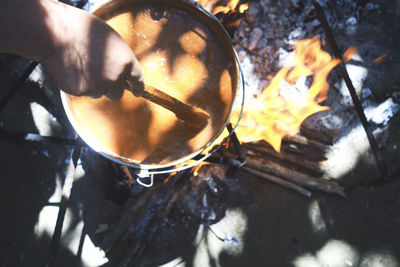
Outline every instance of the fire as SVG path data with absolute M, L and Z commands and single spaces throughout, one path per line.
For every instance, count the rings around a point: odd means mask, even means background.
M 192 168 L 192 170 L 193 176 L 197 176 L 199 175 L 199 171 L 201 167 L 205 165 L 209 165 L 211 163 L 206 162 L 202 161 L 204 162 L 201 162 Z
M 219 5 L 217 4 L 221 1 L 217 0 L 198 0 L 197 2 L 206 8 L 211 12 L 214 14 L 223 13 L 223 14 L 227 14 L 231 12 L 236 13 L 236 12 L 243 13 L 248 9 L 248 3 L 240 4 L 239 6 L 239 0 L 230 0 L 225 4 L 227 5 Z
M 388 55 L 387 53 L 384 54 L 376 58 L 371 62 L 375 63 L 379 63 L 385 61 L 387 59 Z
M 330 55 L 321 49 L 321 42 L 315 37 L 310 39 L 296 41 L 295 46 L 295 59 L 280 70 L 272 80 L 270 84 L 259 97 L 246 104 L 242 119 L 236 131 L 240 141 L 245 142 L 264 140 L 271 144 L 274 149 L 279 152 L 283 137 L 295 135 L 299 131 L 301 123 L 308 117 L 317 112 L 326 110 L 329 108 L 318 104 L 326 99 L 329 86 L 327 79 L 329 72 L 341 61 L 338 59 L 332 59 Z M 312 84 L 307 90 L 300 90 L 300 87 L 304 87 L 308 76 L 313 78 Z M 235 112 L 236 118 L 239 112 Z
M 356 47 L 350 46 L 345 52 L 343 56 L 343 61 L 346 62 L 350 61 L 354 55 L 358 54 L 358 49 Z

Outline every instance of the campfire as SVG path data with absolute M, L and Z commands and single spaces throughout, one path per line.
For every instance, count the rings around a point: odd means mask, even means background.
M 185 169 L 175 165 L 177 171 L 167 174 L 148 175 L 133 168 L 113 163 L 116 178 L 105 195 L 114 203 L 125 208 L 116 221 L 99 228 L 97 234 L 102 235 L 98 244 L 109 256 L 120 243 L 126 243 L 127 249 L 122 261 L 125 266 L 134 266 L 145 250 L 148 242 L 154 239 L 163 222 L 176 206 L 183 207 L 202 225 L 208 226 L 221 220 L 226 211 L 217 209 L 218 195 L 227 190 L 229 172 L 250 174 L 267 182 L 271 182 L 308 198 L 315 192 L 321 192 L 341 197 L 346 196 L 346 188 L 351 185 L 382 182 L 398 170 L 389 169 L 385 165 L 379 145 L 383 138 L 378 135 L 400 108 L 398 104 L 399 96 L 394 94 L 381 104 L 365 106 L 360 100 L 370 99 L 368 93 L 349 73 L 348 63 L 359 61 L 359 47 L 347 44 L 345 53 L 338 49 L 332 27 L 344 27 L 350 32 L 355 21 L 349 19 L 344 26 L 328 23 L 334 15 L 323 9 L 318 1 L 281 1 L 277 4 L 269 1 L 253 2 L 234 0 L 198 0 L 199 4 L 213 13 L 226 28 L 238 53 L 246 84 L 245 103 L 235 110 L 226 131 L 214 144 L 191 161 L 186 162 L 181 166 L 191 166 Z M 326 170 L 333 168 L 330 153 L 336 153 L 336 147 L 347 145 L 338 141 L 343 135 L 337 114 L 343 111 L 344 103 L 349 105 L 346 110 L 361 122 L 359 133 L 366 135 L 366 148 L 372 151 L 371 164 L 375 166 L 372 175 L 363 181 L 341 181 L 336 178 L 346 171 L 337 171 L 337 176 Z M 45 142 L 74 146 L 73 163 L 77 166 L 83 144 L 74 140 L 0 130 L 1 135 L 14 141 Z M 366 64 L 379 67 L 392 55 L 380 52 Z M 297 13 L 296 21 L 288 22 L 275 15 L 278 9 Z M 23 76 L 25 80 L 36 66 L 32 64 Z M 376 116 L 376 110 L 384 110 L 385 118 Z M 67 185 L 73 185 L 73 175 L 69 172 Z M 260 15 L 267 6 L 271 10 L 270 14 Z M 61 200 L 67 203 L 70 191 Z M 56 232 L 55 243 L 62 233 Z M 290 29 L 285 31 L 286 23 L 292 25 Z M 226 242 L 229 237 L 217 237 Z M 7 103 L 3 101 L 0 105 L 1 110 Z M 66 211 L 60 209 L 60 217 Z M 189 203 L 182 204 L 182 199 Z M 136 242 L 128 242 L 134 238 Z M 69 171 L 74 172 L 72 166 Z
M 236 110 L 232 119 L 237 125 L 228 127 L 227 134 L 216 142 L 224 144 L 216 151 L 211 149 L 203 153 L 213 153 L 207 160 L 200 163 L 192 163 L 196 166 L 187 171 L 173 173 L 164 179 L 161 187 L 152 188 L 150 193 L 163 203 L 156 208 L 160 211 L 154 220 L 165 218 L 180 195 L 191 194 L 201 183 L 207 183 L 212 190 L 219 191 L 215 181 L 224 180 L 229 166 L 235 167 L 294 191 L 309 198 L 314 190 L 345 196 L 345 187 L 330 179 L 322 171 L 321 166 L 326 159 L 326 153 L 335 142 L 340 130 L 316 129 L 303 122 L 311 117 L 321 118 L 330 108 L 324 105 L 329 93 L 328 76 L 333 69 L 343 63 L 341 54 L 333 56 L 326 50 L 326 41 L 323 49 L 319 37 L 315 36 L 308 39 L 296 39 L 293 43 L 294 49 L 286 58 L 284 66 L 278 70 L 274 76 L 265 77 L 268 84 L 264 89 L 262 85 L 246 94 L 247 98 L 243 109 Z M 101 246 L 110 252 L 132 224 L 131 218 L 136 214 L 147 214 L 148 210 L 155 207 L 152 201 L 143 207 L 132 206 L 120 220 L 115 228 L 103 241 Z M 214 0 L 200 3 L 217 15 L 223 13 L 222 22 L 227 21 L 231 27 L 232 16 L 238 24 L 238 14 L 242 14 L 247 5 L 232 1 L 225 6 L 220 6 Z M 128 255 L 123 261 L 127 264 L 134 264 L 137 256 L 145 247 L 146 238 L 130 247 Z M 343 61 L 349 61 L 358 52 L 354 47 L 347 50 L 343 56 Z M 153 223 L 153 228 L 145 228 L 145 237 L 152 238 L 157 230 Z M 261 41 L 261 36 L 254 31 L 249 35 Z M 257 45 L 250 39 L 248 43 L 253 50 Z
M 301 124 L 305 119 L 315 113 L 329 109 L 318 104 L 327 98 L 329 85 L 326 80 L 329 73 L 340 61 L 337 59 L 332 59 L 328 53 L 321 50 L 320 42 L 315 38 L 296 41 L 294 53 L 295 58 L 279 71 L 271 81 L 270 85 L 256 98 L 249 101 L 245 108 L 242 120 L 236 132 L 241 141 L 246 142 L 264 140 L 272 145 L 275 150 L 279 152 L 282 140 L 286 136 L 293 136 L 299 132 Z M 307 88 L 307 78 L 313 79 L 311 86 Z

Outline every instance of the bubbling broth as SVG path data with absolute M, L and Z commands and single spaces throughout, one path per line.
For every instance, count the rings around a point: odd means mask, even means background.
M 82 97 L 67 96 L 68 106 L 78 127 L 103 148 L 106 154 L 115 155 L 130 163 L 155 165 L 166 164 L 177 161 L 206 147 L 213 138 L 220 133 L 229 118 L 237 88 L 237 66 L 233 52 L 229 42 L 218 27 L 199 14 L 177 5 L 167 5 L 149 2 L 135 5 L 133 0 L 130 5 L 122 7 L 121 12 L 114 11 L 105 16 L 106 22 L 117 31 L 130 46 L 140 62 L 143 70 L 146 84 L 153 86 L 185 103 L 201 108 L 210 115 L 209 124 L 200 131 L 177 119 L 173 113 L 157 105 L 136 97 L 126 90 L 120 101 L 109 101 L 104 97 L 97 99 Z

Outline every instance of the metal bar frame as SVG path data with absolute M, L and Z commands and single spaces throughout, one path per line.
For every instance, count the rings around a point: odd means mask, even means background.
M 381 174 L 381 178 L 385 181 L 389 180 L 388 179 L 388 174 L 387 169 L 381 154 L 380 154 L 378 145 L 376 140 L 371 130 L 368 122 L 365 115 L 364 110 L 356 92 L 346 68 L 343 62 L 341 54 L 334 37 L 331 29 L 328 23 L 323 9 L 320 4 L 319 0 L 313 0 L 314 6 L 317 12 L 317 17 L 321 24 L 325 32 L 328 43 L 332 51 L 334 57 L 339 59 L 342 61 L 338 66 L 341 74 L 346 84 L 353 102 L 356 111 L 362 125 L 365 131 L 373 154 L 375 158 L 376 162 Z

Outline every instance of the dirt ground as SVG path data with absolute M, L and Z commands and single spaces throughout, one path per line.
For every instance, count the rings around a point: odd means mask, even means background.
M 353 159 L 357 166 L 336 178 L 341 182 L 353 185 L 346 188 L 346 197 L 312 191 L 312 196 L 308 198 L 237 169 L 230 169 L 224 179 L 218 180 L 217 190 L 207 195 L 209 199 L 199 198 L 195 191 L 184 194 L 161 224 L 152 240 L 134 266 L 293 266 L 300 267 L 329 266 L 400 267 L 400 173 L 400 113 L 396 112 L 386 126 L 376 127 L 381 134 L 379 140 L 383 155 L 391 176 L 387 182 L 364 185 L 377 175 L 377 167 L 364 158 L 370 158 L 370 152 L 361 150 L 358 159 Z M 15 141 L 2 137 L 0 141 L 0 209 L 1 213 L 0 236 L 0 266 L 46 266 L 52 256 L 51 243 L 59 209 L 57 203 L 61 200 L 62 188 L 72 151 L 72 146 Z M 130 235 L 105 259 L 103 251 L 98 248 L 102 239 L 114 222 L 129 207 L 118 205 L 118 200 L 109 200 L 110 187 L 115 177 L 114 166 L 109 161 L 85 146 L 79 162 L 54 266 L 119 266 L 125 255 L 124 242 L 135 242 L 135 236 Z M 36 71 L 29 82 L 25 83 L 0 114 L 0 129 L 74 138 L 75 134 L 68 122 L 60 103 L 58 92 L 40 83 L 40 72 Z M 0 100 L 13 84 L 27 64 L 24 60 L 2 55 L 0 67 Z M 393 54 L 383 71 L 388 69 L 384 88 L 374 92 L 377 100 L 383 101 L 388 96 L 399 97 L 398 56 Z M 349 42 L 364 48 L 372 43 L 344 35 L 338 37 L 339 43 Z M 383 9 L 378 17 L 393 13 L 396 8 L 395 2 L 383 6 L 394 10 Z M 370 88 L 382 82 L 371 75 L 364 81 Z M 132 199 L 145 189 L 135 184 L 130 195 Z M 376 40 L 382 43 L 381 35 L 377 31 Z M 396 42 L 400 36 L 391 36 Z M 364 51 L 364 57 L 373 56 Z M 216 188 L 209 185 L 212 192 Z

